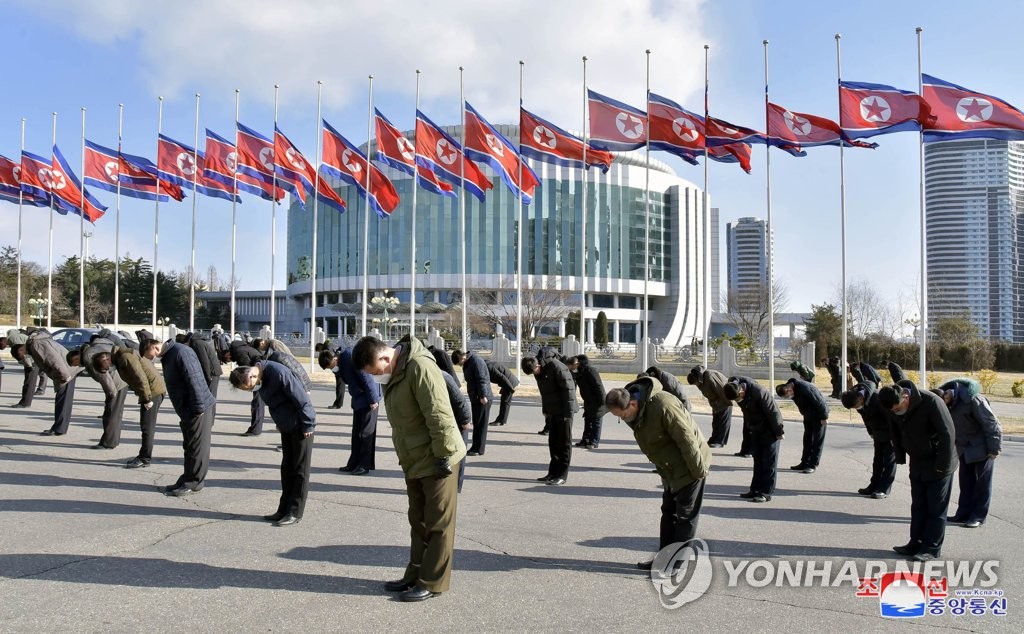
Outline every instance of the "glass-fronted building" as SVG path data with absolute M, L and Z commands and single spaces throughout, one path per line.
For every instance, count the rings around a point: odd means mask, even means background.
M 587 338 L 592 341 L 594 320 L 602 310 L 608 318 L 611 342 L 636 343 L 642 336 L 644 281 L 650 300 L 650 336 L 669 345 L 686 345 L 701 334 L 711 312 L 705 308 L 711 292 L 704 289 L 705 245 L 709 243 L 701 190 L 676 175 L 668 165 L 652 159 L 647 171 L 644 152 L 619 153 L 607 174 L 594 167 L 586 173 L 586 219 L 583 223 L 583 179 L 581 170 L 529 161 L 541 182 L 530 205 L 522 206 L 523 289 L 542 289 L 564 306 L 544 328 L 564 332 L 564 315 L 579 308 L 581 285 L 586 291 Z M 415 302 L 425 310 L 417 312 L 416 331 L 422 335 L 439 316 L 434 308 L 461 303 L 461 256 L 465 247 L 469 312 L 478 326 L 487 315 L 514 315 L 520 205 L 512 192 L 489 167 L 481 166 L 494 183 L 482 202 L 465 194 L 465 230 L 460 226 L 460 198 L 439 196 L 421 188 L 415 192 L 415 211 L 413 215 L 414 180 L 401 172 L 383 167 L 402 199 L 398 208 L 386 219 L 367 212 L 365 198 L 353 187 L 334 182 L 349 209 L 344 215 L 324 206 L 318 209 L 316 258 L 317 322 L 329 336 L 361 333 L 362 293 L 366 274 L 370 298 L 388 293 L 403 303 L 391 316 L 399 320 L 391 328 L 408 332 L 410 289 L 415 274 Z M 303 329 L 308 332 L 313 229 L 312 205 L 306 210 L 293 201 L 288 213 L 288 296 L 306 306 Z M 517 126 L 497 126 L 510 139 L 518 138 Z M 645 239 L 649 241 L 649 271 L 644 269 Z M 459 139 L 459 127 L 445 129 Z M 645 214 L 649 214 L 649 234 L 645 236 Z M 524 302 L 538 296 L 524 291 Z M 643 200 L 649 179 L 650 199 Z M 506 319 L 505 332 L 515 338 Z M 586 277 L 581 279 L 584 253 Z

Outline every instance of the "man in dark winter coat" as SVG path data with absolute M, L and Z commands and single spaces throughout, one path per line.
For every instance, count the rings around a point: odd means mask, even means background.
M 467 452 L 468 456 L 484 455 L 486 448 L 486 437 L 488 428 L 490 404 L 493 399 L 490 377 L 485 361 L 475 353 L 456 350 L 452 354 L 451 359 L 454 365 L 462 368 L 472 409 L 473 416 L 472 443 Z
M 216 401 L 210 391 L 197 356 L 192 349 L 182 344 L 167 341 L 161 350 L 161 362 L 168 395 L 178 417 L 183 438 L 184 460 L 184 472 L 175 483 L 164 488 L 165 494 L 180 497 L 202 490 L 209 466 L 211 423 L 210 415 Z
M 804 429 L 802 453 L 800 463 L 789 468 L 807 474 L 813 473 L 819 465 L 826 435 L 829 407 L 822 394 L 815 385 L 804 380 L 795 378 L 777 386 L 776 392 L 779 397 L 793 400 L 802 416 Z
M 868 486 L 857 490 L 859 494 L 876 499 L 885 499 L 889 494 L 896 474 L 896 461 L 891 438 L 890 419 L 888 412 L 880 403 L 876 386 L 873 382 L 867 381 L 858 384 L 841 396 L 842 404 L 848 409 L 857 409 L 873 442 L 872 474 Z
M 186 344 L 195 351 L 201 365 L 212 395 L 217 398 L 220 379 L 223 373 L 219 356 L 213 343 L 208 336 L 199 333 L 193 332 L 186 335 Z M 216 412 L 216 403 L 211 413 L 211 425 L 215 424 Z
M 870 381 L 880 388 L 882 381 L 882 377 L 874 367 L 868 363 L 863 361 L 859 361 L 848 365 L 849 374 L 859 382 L 865 382 Z
M 450 404 L 452 408 L 456 424 L 465 443 L 470 443 L 470 431 L 472 423 L 472 407 L 468 396 L 462 390 L 457 379 L 443 370 L 442 375 L 445 381 Z M 463 459 L 460 463 L 457 492 L 461 493 L 464 481 L 467 461 Z
M 958 378 L 945 383 L 935 392 L 940 393 L 949 410 L 955 429 L 955 442 L 959 463 L 959 495 L 957 513 L 947 518 L 948 522 L 976 528 L 986 521 L 991 499 L 994 462 L 1001 451 L 1002 430 L 999 422 L 995 416 L 987 399 L 981 395 L 981 387 L 977 380 L 967 378 Z
M 262 359 L 262 352 L 242 341 L 232 341 L 227 350 L 223 350 L 219 353 L 222 363 L 234 362 L 239 366 L 250 367 Z M 252 392 L 252 400 L 250 405 L 251 415 L 250 427 L 241 436 L 259 436 L 262 432 L 263 423 L 265 414 L 265 407 L 258 390 Z
M 486 362 L 491 383 L 498 385 L 500 398 L 499 411 L 495 421 L 488 423 L 492 426 L 503 426 L 507 423 L 507 419 L 513 395 L 519 384 L 519 380 L 514 372 L 502 364 L 490 361 Z
M 891 379 L 893 383 L 897 383 L 900 381 L 907 380 L 906 373 L 900 365 L 893 361 L 887 361 L 887 368 L 890 374 Z
M 657 379 L 661 384 L 664 391 L 675 396 L 681 401 L 688 412 L 692 412 L 692 408 L 678 379 L 673 375 L 656 366 L 652 366 L 644 372 L 638 375 L 638 377 L 647 376 Z
M 524 373 L 534 375 L 537 381 L 542 403 L 542 412 L 545 418 L 545 426 L 549 431 L 548 439 L 550 459 L 548 474 L 536 480 L 549 485 L 563 485 L 567 480 L 572 451 L 571 432 L 573 416 L 578 409 L 573 378 L 569 370 L 557 357 L 557 352 L 552 348 L 546 347 L 539 350 L 537 358 L 527 357 L 522 360 L 521 368 Z
M 321 362 L 321 369 L 328 369 L 333 373 L 335 381 L 335 399 L 327 409 L 340 409 L 344 403 L 344 396 L 347 390 L 347 385 L 341 372 L 338 363 L 337 362 L 325 368 Z M 340 348 L 334 349 L 333 346 L 326 342 L 323 344 L 317 344 L 320 348 L 317 352 L 320 359 L 324 358 L 323 352 L 329 352 L 335 360 L 344 348 Z
M 750 447 L 753 458 L 753 475 L 749 491 L 740 495 L 744 498 L 759 503 L 770 501 L 775 490 L 778 456 L 784 432 L 782 415 L 771 394 L 750 377 L 735 376 L 730 378 L 724 389 L 725 396 L 738 404 L 743 414 L 745 430 L 749 431 Z
M 461 383 L 461 379 L 457 375 L 452 360 L 451 356 L 446 353 L 443 348 L 437 348 L 433 346 L 429 346 L 427 349 L 431 354 L 442 371 L 448 373 Z
M 799 360 L 795 360 L 790 363 L 790 369 L 798 374 L 799 378 L 808 382 L 813 382 L 815 377 L 814 371 Z
M 320 353 L 319 362 L 321 368 L 328 369 L 341 375 L 351 397 L 350 404 L 353 411 L 350 455 L 345 466 L 339 468 L 339 471 L 357 476 L 366 475 L 375 469 L 375 445 L 380 402 L 382 398 L 382 389 L 369 374 L 355 367 L 352 361 L 352 348 L 348 347 L 336 354 L 327 349 Z
M 586 355 L 581 354 L 570 359 L 567 366 L 574 376 L 576 384 L 583 401 L 583 408 L 584 428 L 581 441 L 575 446 L 588 449 L 597 449 L 600 444 L 603 417 L 607 411 L 604 401 L 605 389 L 599 372 L 593 366 Z
M 831 356 L 824 363 L 830 375 L 830 379 L 832 390 L 830 394 L 830 398 L 840 398 L 842 390 L 842 381 L 840 363 L 840 357 L 836 356 Z
M 712 448 L 718 448 L 726 446 L 728 442 L 731 428 L 732 402 L 724 395 L 724 387 L 729 379 L 721 372 L 698 365 L 691 369 L 687 376 L 687 382 L 691 385 L 695 385 L 707 399 L 712 411 L 712 434 L 707 444 Z
M 910 457 L 909 473 L 912 499 L 909 543 L 892 548 L 899 554 L 912 557 L 919 561 L 929 561 L 940 557 L 943 542 L 953 474 L 957 467 L 954 426 L 948 410 L 943 400 L 930 392 L 920 390 L 911 381 L 904 381 L 891 386 L 886 386 L 879 391 L 880 402 L 892 415 L 893 441 L 897 464 L 903 464 Z

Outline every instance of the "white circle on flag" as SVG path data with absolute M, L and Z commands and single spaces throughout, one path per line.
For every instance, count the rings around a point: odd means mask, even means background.
M 961 121 L 968 123 L 973 123 L 986 121 L 990 119 L 993 113 L 993 105 L 988 99 L 973 97 L 968 98 L 966 97 L 959 100 L 956 107 L 956 114 Z
M 504 146 L 499 139 L 493 135 L 488 133 L 489 134 L 485 134 L 485 139 L 487 144 L 494 153 L 499 157 L 504 157 Z
M 61 171 L 57 170 L 52 170 L 52 188 L 56 190 L 60 190 L 65 188 L 67 184 L 66 182 L 65 175 Z
M 15 165 L 12 170 L 12 176 L 16 182 L 21 183 L 21 168 L 19 165 Z
M 890 119 L 892 111 L 888 102 L 882 97 L 878 95 L 870 95 L 860 100 L 860 112 L 862 119 L 868 122 L 872 122 L 885 123 Z
M 555 149 L 557 142 L 554 133 L 546 127 L 542 125 L 535 126 L 533 133 L 533 138 L 535 142 L 551 149 Z
M 295 149 L 296 148 L 289 147 L 285 153 L 287 159 L 291 165 L 298 169 L 305 169 L 305 163 L 302 158 Z
M 397 143 L 399 151 L 404 158 L 409 161 L 415 161 L 415 148 L 412 142 L 410 142 L 406 137 L 398 137 Z
M 812 131 L 812 126 L 808 119 L 799 116 L 789 111 L 785 111 L 783 115 L 786 126 L 797 136 L 806 136 Z
M 178 169 L 183 175 L 192 176 L 196 171 L 195 161 L 192 155 L 188 153 L 183 152 L 178 155 L 176 162 Z
M 354 153 L 349 149 L 345 149 L 341 157 L 342 163 L 350 173 L 355 174 L 361 172 L 362 166 L 358 163 L 352 160 Z
M 680 117 L 673 120 L 672 125 L 673 131 L 679 138 L 685 142 L 692 142 L 696 141 L 699 135 L 693 122 L 684 117 Z
M 728 126 L 719 125 L 720 130 L 725 134 L 730 136 L 739 135 L 739 131 L 733 128 L 727 127 Z
M 109 161 L 104 164 L 104 171 L 107 178 L 112 182 L 117 182 L 119 173 L 118 164 L 116 161 Z
M 274 151 L 272 147 L 265 147 L 260 150 L 259 156 L 259 160 L 266 170 L 270 172 L 273 172 L 275 168 Z
M 615 121 L 617 128 L 622 135 L 628 139 L 633 140 L 640 139 L 644 134 L 644 125 L 642 120 L 634 115 L 625 112 L 621 112 L 616 115 Z
M 438 157 L 444 164 L 449 165 L 454 164 L 457 158 L 457 151 L 445 138 L 441 138 L 436 142 L 435 150 Z
M 226 166 L 230 173 L 235 173 L 237 166 L 237 152 L 231 152 L 225 157 L 225 162 Z

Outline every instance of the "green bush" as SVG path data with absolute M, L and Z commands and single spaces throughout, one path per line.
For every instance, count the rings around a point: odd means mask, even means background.
M 983 369 L 977 372 L 977 379 L 981 385 L 984 394 L 991 394 L 991 391 L 999 377 L 998 373 L 990 369 Z
M 1019 398 L 1024 397 L 1024 379 L 1021 379 L 1014 382 L 1011 387 L 1011 392 L 1013 396 Z

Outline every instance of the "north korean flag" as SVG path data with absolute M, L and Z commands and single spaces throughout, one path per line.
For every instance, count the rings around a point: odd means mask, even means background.
M 455 197 L 453 187 L 447 183 L 439 181 L 433 171 L 416 164 L 415 145 L 404 136 L 380 111 L 375 108 L 375 124 L 377 149 L 375 159 L 395 169 L 410 175 L 416 174 L 418 184 L 429 191 L 441 195 Z
M 71 212 L 82 215 L 89 223 L 94 223 L 102 217 L 107 208 L 99 203 L 84 187 L 57 146 L 53 145 L 53 158 L 51 163 L 52 185 L 51 190 L 55 200 Z
M 275 200 L 279 202 L 283 199 L 286 193 L 282 188 L 275 188 L 276 196 L 271 194 L 273 185 L 240 170 L 235 170 L 238 164 L 235 146 L 230 142 L 206 128 L 206 139 L 205 164 L 203 172 L 204 177 L 220 182 L 230 187 L 234 182 L 238 191 L 249 193 L 267 200 Z
M 322 165 L 319 171 L 319 178 L 313 179 L 317 189 L 316 200 L 334 209 L 340 213 L 345 213 L 347 208 L 346 203 L 332 186 L 329 180 L 330 175 L 326 173 Z
M 859 82 L 842 81 L 839 88 L 840 100 L 840 114 L 839 123 L 844 133 L 851 139 L 864 138 L 890 133 L 911 130 L 919 130 L 921 126 L 933 117 L 929 104 L 918 94 L 885 85 Z
M 588 99 L 590 140 L 594 146 L 605 150 L 628 151 L 643 147 L 647 141 L 647 114 L 641 110 L 600 94 L 588 89 Z
M 417 109 L 416 135 L 416 159 L 418 164 L 431 170 L 440 178 L 456 186 L 462 186 L 479 200 L 484 202 L 484 192 L 493 188 L 491 181 L 484 175 L 476 164 L 464 156 L 460 144 Z M 461 176 L 464 168 L 465 181 Z
M 157 175 L 161 180 L 165 180 L 187 189 L 195 188 L 197 192 L 206 196 L 241 202 L 237 194 L 233 194 L 230 186 L 204 176 L 205 155 L 191 147 L 162 134 L 158 136 Z
M 238 122 L 236 128 L 237 168 L 240 173 L 245 173 L 265 183 L 272 183 L 275 178 L 274 147 L 274 142 L 250 128 Z
M 842 131 L 839 124 L 829 119 L 809 114 L 794 112 L 776 104 L 768 103 L 768 135 L 772 138 L 796 146 L 809 147 L 825 145 L 838 145 L 842 143 L 848 147 L 852 146 L 874 148 L 878 144 L 855 141 L 850 141 Z
M 305 206 L 307 191 L 312 191 L 316 180 L 316 171 L 313 165 L 309 163 L 297 148 L 279 128 L 275 126 L 274 149 L 274 156 L 275 172 L 281 185 L 299 198 L 301 204 Z
M 0 199 L 11 202 L 43 207 L 49 205 L 48 199 L 44 199 L 23 191 L 21 187 L 21 164 L 1 155 L 0 156 Z
M 584 167 L 584 153 L 586 157 L 586 167 L 599 166 L 606 174 L 615 158 L 610 152 L 596 148 L 589 144 L 585 146 L 582 140 L 544 119 L 522 108 L 520 112 L 520 150 L 523 155 L 535 160 L 577 169 Z
M 1013 141 L 1024 140 L 1024 113 L 1015 107 L 999 98 L 962 87 L 922 73 L 923 95 L 935 119 L 924 124 L 924 142 L 966 138 L 986 138 Z
M 649 129 L 651 149 L 666 151 L 696 165 L 696 154 L 703 153 L 705 146 L 705 123 L 703 117 L 686 110 L 676 103 L 664 97 L 650 93 L 648 104 Z
M 744 143 L 734 143 L 727 145 L 708 147 L 708 157 L 718 162 L 729 163 L 738 163 L 743 170 L 747 173 L 751 173 L 751 145 Z
M 86 140 L 84 150 L 85 171 L 83 177 L 85 184 L 116 193 L 120 191 L 123 195 L 148 200 L 159 200 L 164 203 L 170 199 L 166 190 L 157 195 L 157 179 L 140 167 L 132 165 L 116 151 Z M 181 196 L 180 201 L 184 196 L 179 186 L 169 183 L 165 183 L 166 188 Z M 150 163 L 139 157 L 132 157 L 138 162 Z
M 51 160 L 30 152 L 23 150 L 21 156 L 20 177 L 18 178 L 22 191 L 41 200 L 45 200 L 48 207 L 52 203 L 50 194 L 53 183 Z M 65 208 L 57 208 L 60 213 L 66 213 Z
M 400 198 L 392 182 L 377 168 L 371 164 L 363 153 L 328 123 L 325 119 L 323 125 L 323 160 L 322 171 L 356 187 L 362 194 L 367 195 L 367 170 L 370 169 L 368 198 L 371 208 L 381 217 L 387 217 L 397 208 Z
M 799 146 L 782 139 L 772 138 L 765 134 L 750 128 L 730 123 L 724 120 L 708 117 L 706 121 L 706 142 L 709 147 L 728 145 L 736 143 L 756 144 L 768 144 L 779 148 L 795 156 L 801 157 L 806 155 Z
M 514 195 L 521 198 L 524 204 L 529 205 L 532 200 L 535 189 L 540 183 L 538 177 L 520 156 L 513 144 L 478 113 L 467 101 L 465 107 L 465 145 L 466 155 L 471 159 L 489 164 L 502 178 Z M 518 179 L 521 171 L 522 182 Z

